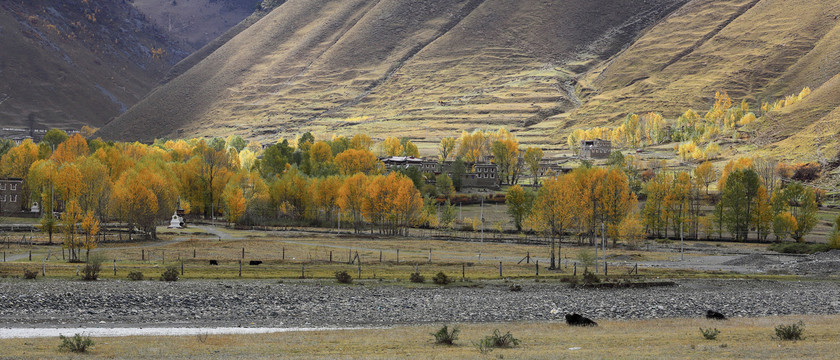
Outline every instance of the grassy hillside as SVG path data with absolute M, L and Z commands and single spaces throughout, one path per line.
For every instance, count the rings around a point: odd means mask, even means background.
M 512 2 L 499 0 L 435 1 L 385 0 L 381 1 L 289 0 L 182 74 L 154 91 L 141 103 L 101 130 L 102 137 L 147 140 L 163 136 L 239 134 L 249 138 L 264 140 L 309 131 L 322 134 L 365 131 L 379 138 L 385 133 L 434 138 L 445 131 L 505 125 L 532 142 L 549 143 L 555 142 L 542 119 L 577 106 L 570 77 L 617 53 L 642 31 L 686 2 L 681 0 L 633 1 L 628 0 L 547 2 L 534 0 Z
M 714 101 L 711 97 L 716 91 L 726 91 L 735 99 L 747 99 L 755 109 L 759 102 L 797 93 L 806 86 L 814 90 L 814 96 L 794 106 L 769 115 L 752 143 L 768 153 L 792 160 L 816 160 L 817 141 L 827 142 L 837 132 L 838 80 L 836 76 L 840 70 L 840 55 L 836 51 L 840 41 L 840 4 L 813 0 L 794 3 L 777 0 L 694 0 L 648 31 L 630 47 L 581 79 L 579 89 L 584 98 L 583 105 L 567 118 L 557 119 L 570 128 L 614 124 L 628 113 L 661 112 L 668 118 L 674 118 L 689 108 L 706 111 Z M 829 159 L 836 151 L 836 145 L 821 146 Z
M 85 124 L 99 126 L 127 109 L 145 95 L 172 64 L 186 55 L 179 47 L 171 44 L 149 24 L 138 11 L 122 1 L 112 0 L 90 0 L 83 2 L 33 0 L 24 2 L 8 1 L 0 3 L 0 103 L 0 121 L 4 126 L 21 127 L 28 126 L 28 117 L 33 114 L 37 127 L 78 128 Z

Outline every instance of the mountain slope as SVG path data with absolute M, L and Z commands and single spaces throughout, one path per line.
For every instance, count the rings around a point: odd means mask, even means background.
M 102 137 L 147 140 L 162 136 L 238 134 L 262 140 L 308 131 L 323 133 L 366 131 L 377 137 L 383 131 L 422 138 L 430 132 L 504 125 L 516 130 L 535 129 L 546 116 L 576 107 L 576 100 L 567 83 L 575 73 L 611 56 L 632 41 L 637 34 L 686 2 L 679 0 L 634 1 L 628 0 L 551 2 L 536 0 L 510 1 L 499 0 L 437 1 L 388 0 L 372 1 L 349 0 L 288 0 L 178 77 L 154 90 L 147 98 L 101 130 Z M 537 130 L 534 140 L 547 141 L 545 131 Z
M 4 126 L 26 127 L 31 114 L 38 128 L 54 127 L 78 129 L 83 125 L 100 126 L 138 101 L 156 82 L 174 62 L 187 55 L 179 47 L 171 44 L 149 24 L 137 10 L 120 0 L 52 1 L 33 0 L 24 2 L 6 1 L 0 3 L 0 106 L 0 121 Z

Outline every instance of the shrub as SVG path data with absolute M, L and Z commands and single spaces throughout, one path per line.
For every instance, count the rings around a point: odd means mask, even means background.
M 334 274 L 336 279 L 338 283 L 347 284 L 353 283 L 352 282 L 352 277 L 347 271 L 343 270 L 341 271 L 336 271 Z
M 425 282 L 425 278 L 418 272 L 414 272 L 416 273 L 411 273 L 409 278 L 410 282 L 415 283 L 423 283 Z
M 522 291 L 522 288 L 520 284 L 513 284 L 509 286 L 509 290 L 512 292 L 518 292 Z
M 482 354 L 491 351 L 495 348 L 510 348 L 518 346 L 519 340 L 513 337 L 509 331 L 503 335 L 497 328 L 492 335 L 484 338 L 478 342 L 473 344 Z
M 817 244 L 801 243 L 785 242 L 783 243 L 777 243 L 771 244 L 768 248 L 769 250 L 781 253 L 792 254 L 813 254 L 819 252 L 823 252 L 831 250 L 829 244 Z
M 142 272 L 138 271 L 130 271 L 128 275 L 128 279 L 135 281 L 140 281 L 144 279 L 144 276 Z
M 179 272 L 177 267 L 175 266 L 170 266 L 161 274 L 160 279 L 161 281 L 165 281 L 172 282 L 177 281 L 179 278 Z
M 800 320 L 800 322 L 788 325 L 782 324 L 778 325 L 775 329 L 775 333 L 778 338 L 782 340 L 802 340 L 803 324 Z
M 449 329 L 447 325 L 444 326 L 436 332 L 431 334 L 435 339 L 435 343 L 438 344 L 453 345 L 455 340 L 457 340 L 460 330 L 456 327 Z
M 451 282 L 451 278 L 449 278 L 446 274 L 441 271 L 436 274 L 432 279 L 435 284 L 442 285 L 446 285 L 450 283 Z
M 600 280 L 598 276 L 591 272 L 585 271 L 585 272 L 583 276 L 583 281 L 584 285 L 588 285 L 600 283 Z
M 101 256 L 93 256 L 88 258 L 86 264 L 82 270 L 82 276 L 83 280 L 88 281 L 93 281 L 97 280 L 101 269 L 101 265 L 104 260 Z
M 700 331 L 703 336 L 706 340 L 716 340 L 716 338 L 720 333 L 719 329 L 714 328 L 714 329 L 710 328 L 706 329 L 700 328 Z
M 24 276 L 23 274 L 24 279 L 26 279 L 33 280 L 37 278 L 38 272 L 37 270 L 24 269 Z
M 61 344 L 59 346 L 59 350 L 64 351 L 69 351 L 78 353 L 82 353 L 86 352 L 88 348 L 94 346 L 94 342 L 88 337 L 83 337 L 78 333 L 71 337 L 67 337 L 60 335 Z

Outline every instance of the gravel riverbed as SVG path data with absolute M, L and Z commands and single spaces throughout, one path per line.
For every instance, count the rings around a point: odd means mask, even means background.
M 732 316 L 758 316 L 804 314 L 840 314 L 840 282 L 822 281 L 795 282 L 756 280 L 681 280 L 677 286 L 636 289 L 570 289 L 567 284 L 523 281 L 521 292 L 511 292 L 505 282 L 475 283 L 475 287 L 434 287 L 412 288 L 375 282 L 342 286 L 326 281 L 281 282 L 275 281 L 182 281 L 171 283 L 152 281 L 110 281 L 88 282 L 52 280 L 36 281 L 0 280 L 0 327 L 95 326 L 105 327 L 146 326 L 217 326 L 318 327 L 377 326 L 439 322 L 559 321 L 565 312 L 579 312 L 595 319 L 625 319 L 702 316 L 708 308 Z

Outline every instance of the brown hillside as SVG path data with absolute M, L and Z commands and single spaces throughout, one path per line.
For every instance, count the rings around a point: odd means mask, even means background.
M 136 10 L 121 0 L 57 1 L 0 1 L 0 99 L 0 122 L 5 127 L 27 127 L 29 116 L 33 115 L 37 127 L 79 128 L 84 125 L 100 126 L 138 101 L 156 82 L 173 63 L 187 54 L 170 44 Z M 154 55 L 152 49 L 163 49 L 161 55 Z
M 642 113 L 649 111 L 663 112 L 666 117 L 674 117 L 690 108 L 705 110 L 710 107 L 714 91 L 726 91 L 734 98 L 760 100 L 774 98 L 797 92 L 807 85 L 814 90 L 840 71 L 836 50 L 840 43 L 835 16 L 840 14 L 840 3 L 810 0 L 793 3 L 781 0 L 694 0 L 653 28 L 627 49 L 599 69 L 588 74 L 581 82 L 581 91 L 586 95 L 585 104 L 572 115 L 582 125 L 590 126 L 614 122 L 630 112 Z
M 289 0 L 245 30 L 178 77 L 156 89 L 147 98 L 101 130 L 101 136 L 118 139 L 145 140 L 166 136 L 225 135 L 232 133 L 263 140 L 309 131 L 321 133 L 366 131 L 377 137 L 392 134 L 436 138 L 437 132 L 505 125 L 534 142 L 552 142 L 543 119 L 578 105 L 569 80 L 575 74 L 620 51 L 643 30 L 682 5 L 684 0 L 635 1 L 631 0 L 588 1 L 488 0 L 457 1 L 382 0 L 377 2 L 356 0 Z
M 198 49 L 218 37 L 253 13 L 255 9 L 256 0 L 133 0 L 134 7 L 144 14 L 165 34 L 170 38 L 184 42 L 194 49 Z

